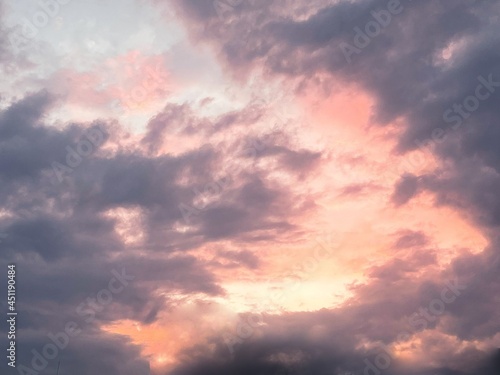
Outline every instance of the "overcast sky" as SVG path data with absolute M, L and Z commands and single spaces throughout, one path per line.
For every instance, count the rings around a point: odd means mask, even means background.
M 0 1 L 0 278 L 6 291 L 8 264 L 16 264 L 17 300 L 16 369 L 2 356 L 2 374 L 54 375 L 60 361 L 60 375 L 237 375 L 498 375 L 500 371 L 500 3 L 493 0 L 163 0 L 80 0 Z M 5 318 L 0 330 L 4 349 L 8 344 Z M 7 312 L 7 294 L 3 292 L 2 311 Z

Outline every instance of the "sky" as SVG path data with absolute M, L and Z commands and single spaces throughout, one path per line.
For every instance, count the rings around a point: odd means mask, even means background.
M 500 375 L 500 223 L 500 3 L 492 0 L 87 0 L 0 1 L 0 277 L 2 288 L 2 374 L 41 375 L 91 375 Z M 11 269 L 15 269 L 15 306 L 6 298 Z M 13 322 L 8 314 L 13 305 L 17 314 Z

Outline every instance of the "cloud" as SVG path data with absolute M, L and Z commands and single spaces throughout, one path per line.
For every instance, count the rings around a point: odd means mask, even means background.
M 402 172 L 390 200 L 399 210 L 420 192 L 431 193 L 436 205 L 446 205 L 460 211 L 481 229 L 490 240 L 490 246 L 476 254 L 462 254 L 457 248 L 452 263 L 440 266 L 425 234 L 415 231 L 401 234 L 394 246 L 399 256 L 367 271 L 367 281 L 353 287 L 353 299 L 337 309 L 299 315 L 308 323 L 298 323 L 293 313 L 273 317 L 261 336 L 244 342 L 234 360 L 222 360 L 223 348 L 195 361 L 191 358 L 176 370 L 183 374 L 200 374 L 202 370 L 223 373 L 250 372 L 277 373 L 287 363 L 295 361 L 316 373 L 362 372 L 370 343 L 394 344 L 404 325 L 404 317 L 433 300 L 446 280 L 457 278 L 469 285 L 457 302 L 448 306 L 444 315 L 430 324 L 423 334 L 435 339 L 441 335 L 453 337 L 475 354 L 471 357 L 451 344 L 442 344 L 442 349 L 453 354 L 449 358 L 439 357 L 431 348 L 423 350 L 426 364 L 436 357 L 437 365 L 415 364 L 414 369 L 399 360 L 386 372 L 402 374 L 477 374 L 498 371 L 488 357 L 488 350 L 478 350 L 472 342 L 476 338 L 494 346 L 499 321 L 490 313 L 499 306 L 491 297 L 497 293 L 498 283 L 490 278 L 497 271 L 499 201 L 497 193 L 499 173 L 498 132 L 495 120 L 498 116 L 496 81 L 500 81 L 498 22 L 489 15 L 499 13 L 498 4 L 493 2 L 426 3 L 401 1 L 402 10 L 348 61 L 340 47 L 342 43 L 355 43 L 357 26 L 362 29 L 374 18 L 373 13 L 387 9 L 388 1 L 314 3 L 307 12 L 301 8 L 302 2 L 246 2 L 226 18 L 217 18 L 207 4 L 200 1 L 174 2 L 188 30 L 197 41 L 211 46 L 223 64 L 242 80 L 248 79 L 252 73 L 260 73 L 268 78 L 289 78 L 297 82 L 313 82 L 318 75 L 328 75 L 340 85 L 354 85 L 374 98 L 371 123 L 397 129 L 395 155 L 404 158 L 410 151 L 430 153 L 437 157 L 437 169 L 425 174 Z M 331 317 L 319 331 L 325 330 L 332 345 L 311 343 L 317 325 L 321 325 L 321 314 Z M 446 114 L 449 109 L 460 117 L 460 125 L 453 126 Z M 488 98 L 481 101 L 473 99 L 480 83 Z M 425 156 L 416 168 L 429 167 Z M 352 187 L 346 193 L 359 192 L 362 187 Z M 271 359 L 284 353 L 278 365 Z M 418 332 L 414 339 L 423 340 Z
M 419 180 L 417 176 L 411 175 L 403 175 L 396 185 L 394 192 L 391 199 L 394 204 L 398 206 L 402 205 L 406 203 L 417 194 L 418 190 L 418 186 Z
M 395 139 L 394 155 L 398 159 L 423 150 L 437 158 L 435 171 L 418 164 L 411 173 L 402 173 L 388 199 L 387 211 L 409 216 L 407 203 L 420 193 L 463 213 L 490 241 L 488 247 L 470 253 L 460 247 L 441 246 L 430 240 L 428 227 L 402 231 L 393 223 L 380 223 L 377 217 L 367 218 L 389 235 L 388 259 L 355 257 L 359 279 L 348 283 L 349 299 L 330 308 L 317 311 L 268 314 L 253 336 L 238 341 L 232 358 L 222 331 L 185 348 L 170 374 L 250 373 L 366 373 L 366 360 L 374 360 L 382 351 L 392 359 L 386 374 L 492 375 L 498 373 L 498 334 L 499 256 L 498 228 L 500 222 L 498 128 L 499 35 L 497 2 L 401 2 L 401 12 L 393 13 L 389 22 L 370 38 L 358 34 L 388 8 L 388 1 L 242 1 L 221 17 L 211 0 L 171 1 L 176 11 L 193 41 L 210 46 L 228 74 L 240 82 L 251 82 L 256 76 L 275 82 L 282 79 L 299 93 L 307 83 L 334 82 L 325 92 L 348 85 L 373 98 L 371 124 L 387 130 L 386 136 Z M 115 268 L 129 269 L 136 279 L 87 325 L 84 332 L 64 354 L 64 361 L 77 373 L 138 373 L 145 364 L 139 347 L 103 328 L 127 320 L 152 326 L 178 302 L 228 297 L 222 271 L 265 273 L 266 267 L 257 247 L 273 252 L 285 234 L 292 244 L 302 242 L 301 218 L 314 216 L 318 196 L 309 192 L 306 180 L 324 160 L 324 151 L 297 140 L 285 120 L 277 128 L 269 119 L 269 108 L 252 101 L 218 115 L 183 98 L 168 103 L 148 120 L 145 133 L 128 134 L 116 120 L 54 122 L 51 116 L 63 100 L 92 103 L 102 108 L 115 99 L 124 104 L 145 105 L 169 95 L 164 86 L 145 81 L 142 73 L 151 69 L 168 83 L 162 55 L 141 55 L 131 51 L 110 62 L 129 91 L 142 87 L 147 92 L 131 98 L 120 84 L 95 92 L 103 72 L 87 75 L 71 70 L 57 70 L 48 82 L 60 98 L 41 90 L 5 104 L 0 113 L 0 230 L 2 234 L 0 266 L 16 262 L 19 273 L 21 361 L 29 362 L 31 347 L 43 347 L 49 331 L 61 330 L 64 322 L 83 319 L 75 308 L 108 286 Z M 410 324 L 412 314 L 421 320 L 432 302 L 441 300 L 443 287 L 453 280 L 466 285 L 454 302 L 446 305 L 444 311 L 424 320 L 425 327 L 418 330 Z M 90 129 L 97 127 L 107 134 L 105 142 L 64 170 L 64 178 L 59 178 L 53 163 L 67 164 Z M 341 188 L 342 200 L 376 193 L 379 186 L 361 180 Z M 366 45 L 347 59 L 341 45 L 363 39 Z M 4 52 L 5 40 L 0 38 L 0 60 L 11 62 Z M 83 100 L 63 96 L 68 90 L 84 94 Z M 356 156 L 356 162 L 367 163 L 366 156 Z M 140 70 L 127 70 L 128 64 L 137 65 Z M 293 245 L 279 251 L 295 251 Z
M 398 237 L 397 241 L 394 245 L 394 248 L 399 249 L 411 248 L 418 246 L 424 246 L 428 244 L 429 240 L 425 234 L 421 232 L 409 231 L 403 232 L 397 233 Z
M 159 311 L 168 309 L 175 301 L 165 295 L 203 298 L 219 297 L 227 294 L 214 273 L 217 264 L 196 256 L 196 252 L 206 244 L 222 239 L 240 244 L 270 239 L 279 232 L 294 227 L 289 221 L 303 212 L 290 202 L 295 199 L 295 192 L 269 177 L 272 171 L 263 170 L 252 164 L 234 169 L 217 202 L 201 211 L 188 226 L 179 207 L 181 201 L 196 207 L 196 188 L 213 181 L 228 155 L 242 147 L 234 146 L 246 135 L 238 136 L 222 148 L 204 144 L 174 155 L 166 153 L 151 154 L 149 140 L 133 148 L 120 143 L 129 136 L 116 122 L 99 120 L 89 123 L 48 124 L 47 114 L 57 103 L 56 99 L 45 92 L 38 92 L 14 102 L 0 113 L 1 156 L 0 175 L 2 182 L 0 201 L 5 209 L 0 218 L 2 256 L 0 262 L 3 268 L 15 261 L 20 277 L 18 289 L 23 298 L 17 306 L 24 319 L 17 329 L 23 338 L 20 359 L 23 363 L 31 360 L 30 348 L 42 345 L 48 332 L 61 331 L 67 321 L 77 321 L 85 327 L 84 332 L 64 354 L 64 364 L 77 368 L 80 360 L 93 363 L 79 368 L 82 374 L 90 371 L 131 373 L 144 364 L 135 346 L 100 330 L 101 326 L 128 319 L 152 325 L 158 318 Z M 94 321 L 88 322 L 76 308 L 108 286 L 113 270 L 124 268 L 136 279 L 106 307 L 96 312 Z M 89 131 L 99 131 L 101 144 L 90 153 L 85 152 L 60 181 L 56 177 L 53 165 L 55 161 L 67 167 L 69 148 L 81 152 L 81 144 Z M 230 261 L 233 268 L 255 268 L 259 266 L 259 257 L 250 250 L 222 251 L 217 252 L 216 262 Z M 173 114 L 165 126 L 182 123 L 182 114 Z M 137 238 L 132 238 L 131 226 L 124 225 L 128 219 L 141 234 Z M 244 162 L 249 156 L 236 153 L 232 162 Z M 281 145 L 280 153 L 291 154 L 299 152 Z M 100 341 L 99 347 L 89 348 L 89 340 Z M 160 133 L 151 139 L 166 138 L 169 134 Z M 130 369 L 122 370 L 128 362 Z

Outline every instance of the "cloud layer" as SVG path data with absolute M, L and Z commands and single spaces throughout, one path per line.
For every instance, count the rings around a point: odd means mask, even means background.
M 500 82 L 499 4 L 493 1 L 423 2 L 389 0 L 345 1 L 175 0 L 124 2 L 126 12 L 142 7 L 137 29 L 116 24 L 124 38 L 105 48 L 72 24 L 81 24 L 97 33 L 110 31 L 95 19 L 79 18 L 78 10 L 66 5 L 55 25 L 67 25 L 67 36 L 46 26 L 36 43 L 53 43 L 49 54 L 32 48 L 16 56 L 8 46 L 9 24 L 0 40 L 1 69 L 16 66 L 4 84 L 0 113 L 0 267 L 15 263 L 18 271 L 18 365 L 35 368 L 37 354 L 72 322 L 79 327 L 66 346 L 36 372 L 54 374 L 60 360 L 64 371 L 79 374 L 281 374 L 495 375 L 500 371 L 499 297 L 500 154 L 497 148 Z M 91 51 L 88 64 L 80 65 L 78 43 L 68 47 L 64 38 L 81 42 Z M 13 10 L 2 4 L 2 17 Z

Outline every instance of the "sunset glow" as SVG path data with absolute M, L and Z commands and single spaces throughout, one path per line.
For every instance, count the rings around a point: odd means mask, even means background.
M 494 1 L 326 0 L 141 0 L 0 2 L 0 65 L 4 78 L 0 83 L 0 246 L 5 287 L 16 298 L 2 303 L 9 319 L 3 329 L 8 355 L 1 374 L 42 375 L 500 375 L 500 194 L 499 114 L 500 62 L 499 3 Z

